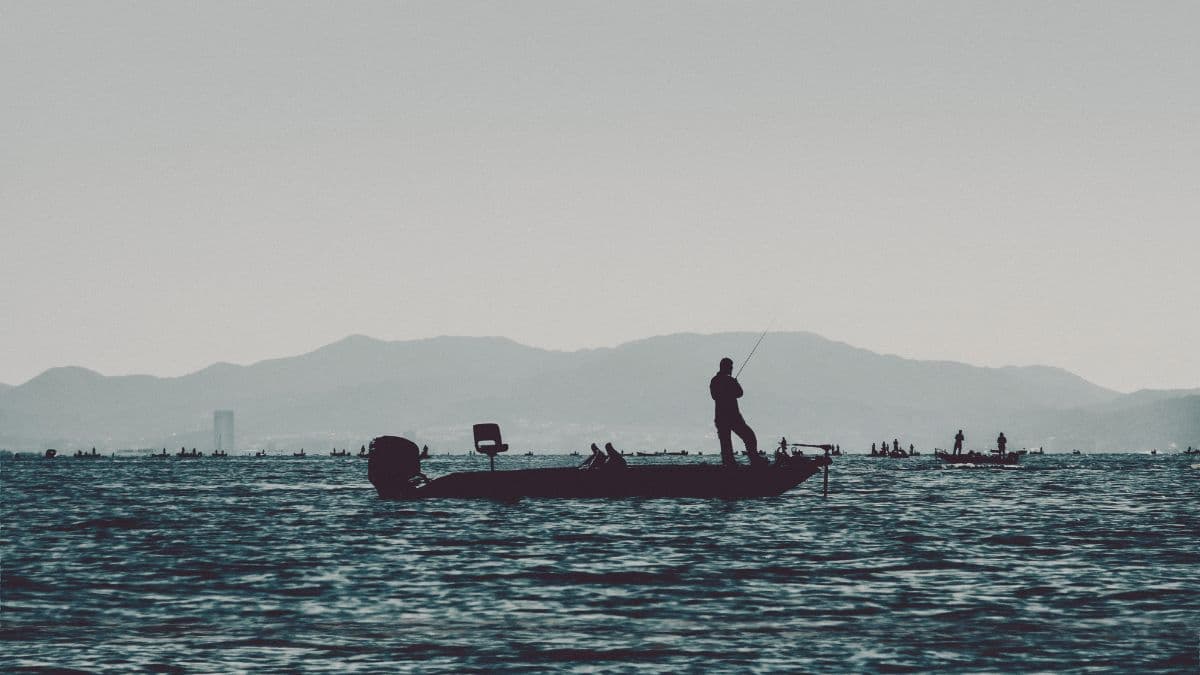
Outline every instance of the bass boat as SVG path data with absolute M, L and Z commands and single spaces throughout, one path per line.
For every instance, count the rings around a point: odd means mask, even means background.
M 807 480 L 832 463 L 828 456 L 777 458 L 776 462 L 754 467 L 741 465 L 736 467 L 700 464 L 629 465 L 622 463 L 606 463 L 598 466 L 509 470 L 495 470 L 494 455 L 507 449 L 500 441 L 497 429 L 493 445 L 479 445 L 477 429 L 477 450 L 491 458 L 491 470 L 459 472 L 431 479 L 421 473 L 419 449 L 415 443 L 402 437 L 380 436 L 370 443 L 368 474 L 380 497 L 386 499 L 407 499 L 424 497 L 510 499 L 525 497 L 570 498 L 747 498 L 779 495 Z
M 952 465 L 965 465 L 1014 466 L 1019 464 L 1019 456 L 1016 452 L 1004 454 L 984 454 L 971 451 L 964 454 L 957 455 L 945 452 L 935 452 L 936 457 L 946 463 Z

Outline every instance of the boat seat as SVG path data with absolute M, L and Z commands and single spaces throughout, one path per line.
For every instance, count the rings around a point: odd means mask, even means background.
M 495 423 L 479 423 L 473 425 L 474 446 L 476 452 L 487 455 L 490 461 L 492 470 L 494 470 L 494 459 L 496 454 L 507 451 L 509 446 L 502 441 L 499 425 Z

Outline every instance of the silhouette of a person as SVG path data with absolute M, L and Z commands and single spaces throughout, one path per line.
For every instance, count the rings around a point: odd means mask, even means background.
M 898 439 L 893 439 L 893 452 L 900 452 L 899 444 L 898 443 Z
M 1007 439 L 1002 431 L 997 438 L 997 444 L 999 451 L 1000 455 L 1005 455 L 1006 451 Z
M 872 443 L 870 454 L 873 456 L 877 454 L 876 445 L 876 443 Z
M 714 423 L 716 427 L 721 449 L 722 463 L 727 466 L 735 466 L 736 462 L 733 452 L 731 433 L 736 433 L 743 442 L 751 465 L 761 464 L 764 460 L 757 454 L 757 440 L 753 431 L 746 423 L 739 410 L 737 399 L 743 396 L 743 389 L 732 375 L 733 360 L 727 357 L 721 360 L 718 373 L 710 380 L 710 394 L 715 403 Z
M 965 437 L 962 430 L 960 428 L 954 438 L 953 454 L 957 455 L 961 454 Z

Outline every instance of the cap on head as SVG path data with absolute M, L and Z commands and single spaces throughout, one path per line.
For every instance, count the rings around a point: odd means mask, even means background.
M 730 357 L 726 357 L 720 360 L 720 368 L 724 370 L 731 370 L 733 366 L 733 361 Z

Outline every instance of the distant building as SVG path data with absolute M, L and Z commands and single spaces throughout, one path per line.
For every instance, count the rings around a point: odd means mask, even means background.
M 214 450 L 222 450 L 228 452 L 234 451 L 234 412 L 231 410 L 218 410 L 214 412 Z

